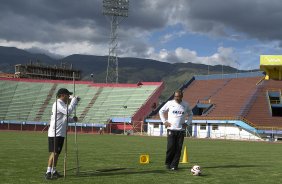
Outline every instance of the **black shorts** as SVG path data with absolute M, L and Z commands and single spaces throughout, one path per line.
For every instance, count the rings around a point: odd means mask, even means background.
M 55 151 L 57 154 L 60 154 L 64 143 L 64 137 L 56 137 L 55 146 L 56 146 Z M 48 137 L 49 152 L 54 152 L 54 137 Z

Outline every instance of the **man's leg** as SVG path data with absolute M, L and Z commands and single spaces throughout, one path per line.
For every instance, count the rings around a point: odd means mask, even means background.
M 58 158 L 63 145 L 62 140 L 63 142 L 63 138 L 59 137 L 56 137 L 55 143 L 54 141 L 54 137 L 48 137 L 48 144 L 50 155 L 49 154 L 48 164 L 48 168 L 51 167 L 56 167 Z M 54 149 L 55 147 L 55 151 Z
M 54 138 L 52 137 L 48 137 L 48 149 L 50 154 L 48 159 L 47 170 L 45 175 L 45 179 L 52 179 L 52 174 L 51 176 L 53 163 L 54 153 L 53 155 L 54 149 Z
M 59 154 L 55 153 L 54 155 L 54 152 L 51 152 L 48 160 L 48 167 L 52 167 L 53 165 L 53 157 L 54 159 L 54 167 L 56 167 Z M 55 154 L 55 158 L 54 156 Z
M 175 137 L 176 137 L 175 149 L 175 153 L 171 163 L 171 167 L 176 169 L 175 170 L 179 169 L 178 168 L 178 166 L 181 154 L 182 147 L 184 139 L 184 132 L 182 131 L 178 131 L 180 132 L 177 132 Z
M 165 164 L 168 170 L 169 169 L 171 168 L 171 164 L 173 160 L 175 152 L 175 136 L 173 132 L 174 131 L 168 130 L 167 133 L 167 146 L 166 157 Z
M 56 150 L 55 156 L 54 165 L 52 173 L 53 177 L 56 178 L 62 177 L 61 173 L 60 175 L 59 173 L 56 169 L 56 166 L 61 152 L 63 148 L 64 142 L 64 137 L 59 137 L 61 136 L 57 137 L 56 148 L 55 152 Z
M 55 153 L 54 155 L 54 152 L 51 152 L 49 156 L 48 163 L 47 171 L 45 175 L 45 178 L 48 179 L 52 179 L 52 175 L 54 170 L 56 167 L 59 154 Z M 54 162 L 54 166 L 53 164 Z M 53 171 L 52 169 L 53 167 Z
M 52 179 L 53 177 L 56 178 L 60 177 L 60 174 L 56 171 L 56 167 L 59 156 L 62 149 L 63 145 L 64 138 L 62 137 L 56 137 L 56 139 L 55 143 L 56 147 L 54 151 L 54 137 L 49 137 L 48 139 L 49 145 L 49 149 L 50 155 L 49 155 L 47 171 L 45 177 L 47 179 Z

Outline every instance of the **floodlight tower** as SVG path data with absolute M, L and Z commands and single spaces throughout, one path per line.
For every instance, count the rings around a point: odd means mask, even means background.
M 110 17 L 111 19 L 111 28 L 110 41 L 109 48 L 108 63 L 107 68 L 106 83 L 118 83 L 118 64 L 117 49 L 118 45 L 117 36 L 117 31 L 119 23 L 126 17 L 128 17 L 129 1 L 130 0 L 103 0 L 103 14 Z

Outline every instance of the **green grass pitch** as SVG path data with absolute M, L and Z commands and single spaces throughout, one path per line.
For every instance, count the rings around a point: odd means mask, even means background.
M 164 167 L 164 162 L 166 146 L 166 137 L 160 137 L 134 136 L 112 135 L 92 135 L 86 134 L 78 135 L 80 170 L 80 175 L 75 175 L 75 170 L 68 170 L 66 179 L 62 178 L 52 181 L 46 181 L 43 176 L 46 171 L 47 160 L 48 156 L 47 145 L 47 133 L 33 132 L 12 132 L 0 131 L 0 183 L 87 183 L 108 183 L 112 184 L 117 183 L 125 184 L 140 183 L 158 183 L 162 184 L 171 183 L 192 184 L 203 183 L 221 184 L 240 183 L 253 183 L 258 184 L 273 183 L 282 183 L 282 144 L 278 143 L 262 142 L 233 141 L 227 140 L 213 140 L 185 138 L 184 146 L 187 146 L 189 164 L 180 164 L 178 172 L 167 171 Z M 71 169 L 75 167 L 75 155 L 74 134 L 68 134 L 68 146 L 67 169 Z M 192 176 L 189 169 L 196 164 L 202 167 L 203 176 Z M 139 156 L 144 153 L 150 154 L 150 164 L 139 164 Z M 58 169 L 63 175 L 63 166 L 64 150 L 59 158 Z

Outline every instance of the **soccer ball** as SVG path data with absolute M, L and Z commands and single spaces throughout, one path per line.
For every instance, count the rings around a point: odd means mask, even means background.
M 201 169 L 199 165 L 194 165 L 191 169 L 191 171 L 192 175 L 197 176 L 201 175 Z

